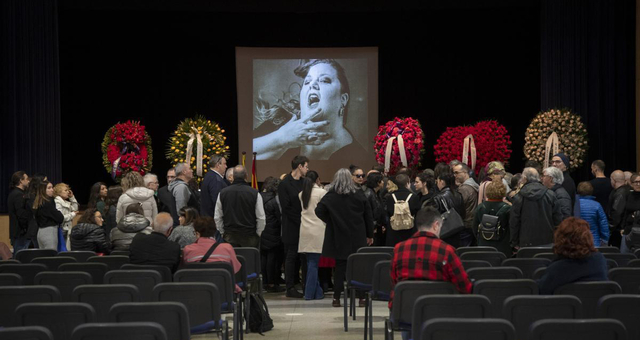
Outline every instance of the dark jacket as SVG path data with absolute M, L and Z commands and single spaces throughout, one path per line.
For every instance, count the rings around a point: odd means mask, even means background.
M 7 200 L 9 218 L 10 232 L 10 238 L 13 239 L 26 235 L 28 228 L 29 220 L 31 216 L 31 210 L 27 205 L 27 201 L 25 197 L 25 193 L 22 189 L 15 187 L 10 193 Z
M 117 227 L 116 215 L 117 209 L 115 205 L 112 205 L 107 208 L 105 205 L 106 212 L 105 216 L 104 214 L 103 228 L 108 242 L 111 242 L 110 235 L 112 230 Z
M 456 190 L 452 190 L 447 186 L 440 191 L 430 200 L 426 204 L 434 207 L 441 213 L 446 212 L 446 208 L 443 204 L 443 200 L 445 201 L 448 208 L 452 209 L 453 207 L 463 220 L 466 213 L 464 206 L 462 195 Z
M 322 254 L 323 256 L 337 259 L 346 260 L 350 254 L 356 253 L 359 248 L 367 246 L 367 238 L 373 238 L 373 219 L 369 203 L 361 190 L 357 190 L 355 194 L 338 194 L 331 189 L 321 200 L 318 204 L 315 210 L 316 216 L 326 223 Z
M 111 247 L 106 238 L 103 228 L 95 224 L 87 223 L 79 223 L 71 229 L 70 237 L 71 249 L 73 251 L 93 251 L 97 253 L 102 253 L 109 254 Z
M 550 189 L 555 193 L 557 201 L 559 205 L 562 216 L 562 220 L 567 219 L 565 218 L 571 217 L 572 206 L 572 202 L 571 198 L 564 187 L 560 184 L 556 184 Z
M 386 215 L 387 217 L 386 208 L 383 204 L 383 200 L 376 193 L 373 189 L 366 187 L 363 191 L 371 207 L 372 211 L 373 218 L 376 225 L 384 225 L 386 221 Z
M 510 218 L 511 245 L 523 247 L 547 245 L 553 243 L 553 234 L 556 226 L 560 224 L 562 220 L 562 215 L 554 193 L 539 182 L 530 182 L 525 184 L 519 192 L 514 198 Z
M 230 233 L 241 235 L 252 235 L 257 233 L 257 227 L 256 205 L 258 201 L 258 191 L 250 186 L 248 182 L 242 180 L 235 181 L 229 186 L 220 191 L 219 196 L 219 202 L 222 206 L 223 218 L 223 228 L 218 229 L 222 229 L 224 234 Z M 220 218 L 216 216 L 216 219 Z
M 573 213 L 574 207 L 576 200 L 576 186 L 574 181 L 570 175 L 568 170 L 563 172 L 564 180 L 562 184 L 562 185 L 565 189 L 569 195 L 571 199 L 572 205 L 571 204 L 572 210 L 572 215 Z
M 460 217 L 463 219 L 465 227 L 471 230 L 474 228 L 474 224 L 475 214 L 478 204 L 479 185 L 471 178 L 468 178 L 464 183 L 459 186 L 457 190 L 462 196 L 465 213 Z
M 625 211 L 623 219 L 624 219 L 624 236 L 630 233 L 633 226 L 634 218 L 634 214 L 636 211 L 640 211 L 640 192 L 630 191 L 626 198 Z
M 176 206 L 175 199 L 172 194 L 169 190 L 168 186 L 166 186 L 159 188 L 157 196 L 159 203 L 158 208 L 158 212 L 166 212 L 170 214 L 174 222 L 174 226 L 177 226 L 179 223 L 179 217 L 176 210 Z
M 600 252 L 595 252 L 585 258 L 581 259 L 573 259 L 561 257 L 552 262 L 548 267 L 543 277 L 538 281 L 539 293 L 547 295 L 553 294 L 555 289 L 567 284 L 584 281 L 608 281 L 608 271 L 606 259 Z
M 216 171 L 210 170 L 205 176 L 203 182 L 201 186 L 201 210 L 200 208 L 201 215 L 215 217 L 215 207 L 218 195 L 222 189 L 226 188 L 227 184 L 223 177 L 215 172 Z
M 301 212 L 302 208 L 299 199 L 298 195 L 302 190 L 302 179 L 296 180 L 289 173 L 281 182 L 278 187 L 278 195 L 281 206 L 282 218 L 281 222 L 282 232 L 282 243 L 289 245 L 297 245 L 299 240 L 301 217 Z
M 147 218 L 142 215 L 135 213 L 126 214 L 117 225 L 117 227 L 111 230 L 110 239 L 114 250 L 129 250 L 133 238 L 139 233 L 144 233 L 149 234 L 151 231 L 150 224 Z
M 181 249 L 179 244 L 168 240 L 166 236 L 157 232 L 153 232 L 150 234 L 138 234 L 134 237 L 130 247 L 130 263 L 133 264 L 160 265 L 167 266 L 172 272 L 176 271 L 180 262 L 181 253 Z
M 503 201 L 487 200 L 478 205 L 474 219 L 474 233 L 476 236 L 478 246 L 490 246 L 494 247 L 499 251 L 505 254 L 509 259 L 513 254 L 510 244 L 510 232 L 509 221 L 511 206 Z M 503 232 L 498 240 L 486 240 L 485 236 L 491 239 L 491 235 L 482 235 L 478 230 L 484 214 L 497 216 L 502 230 Z
M 595 178 L 590 181 L 593 187 L 593 196 L 595 196 L 595 199 L 605 210 L 608 204 L 609 197 L 613 189 L 611 183 L 610 179 L 606 177 L 602 177 L 598 178 Z
M 46 201 L 40 207 L 35 210 L 35 217 L 38 227 L 42 228 L 54 226 L 58 226 L 63 223 L 64 217 L 62 213 L 56 209 L 55 203 L 52 197 Z
M 281 212 L 277 201 L 275 192 L 261 192 L 266 219 L 265 229 L 261 235 L 261 241 L 260 245 L 262 250 L 270 250 L 282 245 L 281 234 Z
M 394 195 L 398 201 L 407 199 L 410 194 L 412 195 L 408 203 L 412 216 L 415 216 L 420 207 L 419 204 L 420 199 L 418 194 L 413 193 L 408 189 L 403 187 L 389 194 L 386 200 L 386 212 L 390 219 L 394 214 L 394 208 L 395 202 L 392 195 Z M 386 242 L 386 246 L 393 247 L 398 243 L 407 240 L 417 232 L 415 224 L 413 228 L 405 230 L 394 230 L 390 227 L 387 228 Z
M 610 226 L 614 230 L 621 230 L 624 228 L 623 219 L 626 203 L 626 198 L 632 189 L 629 185 L 625 185 L 613 190 L 610 195 L 606 212 Z

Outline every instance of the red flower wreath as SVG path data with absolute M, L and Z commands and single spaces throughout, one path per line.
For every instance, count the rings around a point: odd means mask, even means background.
M 477 152 L 476 165 L 474 171 L 479 174 L 480 169 L 492 161 L 499 161 L 504 163 L 508 161 L 512 151 L 510 148 L 511 143 L 509 134 L 505 127 L 494 120 L 480 121 L 474 126 L 470 126 L 448 127 L 444 133 L 439 137 L 437 142 L 434 146 L 434 154 L 437 162 L 443 162 L 447 163 L 456 159 L 461 161 L 462 155 L 464 138 L 470 134 L 473 136 Z
M 425 150 L 423 140 L 424 135 L 418 120 L 411 118 L 403 118 L 395 117 L 394 119 L 379 127 L 378 133 L 374 140 L 374 148 L 376 155 L 376 161 L 380 164 L 384 164 L 387 142 L 392 137 L 402 135 L 404 142 L 405 150 L 409 169 L 416 169 L 420 164 L 420 156 Z M 402 165 L 397 142 L 394 139 L 391 158 L 389 174 L 394 174 L 397 170 Z
M 135 171 L 139 172 L 143 175 L 151 170 L 152 162 L 152 156 L 151 141 L 150 137 L 143 126 L 138 122 L 128 121 L 125 123 L 119 123 L 109 129 L 106 133 L 102 144 L 103 158 L 103 163 L 107 171 L 112 174 L 112 177 L 118 182 L 123 174 L 129 171 Z

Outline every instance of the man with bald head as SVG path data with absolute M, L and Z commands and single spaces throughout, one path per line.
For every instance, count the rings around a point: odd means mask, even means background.
M 179 244 L 168 240 L 168 236 L 171 234 L 173 227 L 173 220 L 170 213 L 158 213 L 153 222 L 153 232 L 150 234 L 139 233 L 134 237 L 130 246 L 130 263 L 135 264 L 168 266 L 172 272 L 176 271 L 180 262 L 181 250 Z
M 623 225 L 622 221 L 626 203 L 626 198 L 630 191 L 632 190 L 630 185 L 626 184 L 625 173 L 621 170 L 615 170 L 611 175 L 610 181 L 613 189 L 610 194 L 608 203 L 606 210 L 611 230 L 610 235 L 609 245 L 615 246 L 619 248 L 621 244 L 621 236 L 619 231 L 623 229 Z

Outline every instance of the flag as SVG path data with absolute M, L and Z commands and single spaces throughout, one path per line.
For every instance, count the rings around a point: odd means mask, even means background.
M 241 163 L 244 168 L 245 166 L 246 153 L 244 150 L 242 153 L 242 156 Z
M 253 188 L 257 190 L 258 188 L 257 178 L 256 167 L 256 157 L 257 153 L 255 152 L 253 152 L 252 169 L 252 180 L 251 184 L 252 188 Z

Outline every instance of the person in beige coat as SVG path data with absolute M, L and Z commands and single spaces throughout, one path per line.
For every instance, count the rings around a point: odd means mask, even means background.
M 158 213 L 157 207 L 154 195 L 154 191 L 147 188 L 145 186 L 143 178 L 138 172 L 131 171 L 131 172 L 126 173 L 121 182 L 122 188 L 124 193 L 120 197 L 117 204 L 116 213 L 116 223 L 119 223 L 121 219 L 125 216 L 125 211 L 130 204 L 140 204 L 144 213 L 144 217 L 148 219 L 151 224 Z
M 325 229 L 325 223 L 316 216 L 315 211 L 317 204 L 327 192 L 320 185 L 318 173 L 312 170 L 307 172 L 306 176 L 303 181 L 303 189 L 299 194 L 300 202 L 302 206 L 299 245 L 298 253 L 306 253 L 307 263 L 307 275 L 304 296 L 305 300 L 322 299 L 324 296 L 323 291 L 318 281 L 318 264 L 322 252 Z
M 73 225 L 73 220 L 78 213 L 79 207 L 78 203 L 68 185 L 64 183 L 57 183 L 54 188 L 54 200 L 56 207 L 56 209 L 62 213 L 64 217 L 64 221 L 62 224 L 63 234 L 66 241 L 66 249 L 70 251 L 70 241 L 69 237 L 71 229 Z

